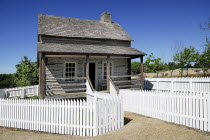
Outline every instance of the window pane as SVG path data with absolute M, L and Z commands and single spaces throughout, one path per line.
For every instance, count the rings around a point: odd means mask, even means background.
M 65 78 L 70 78 L 75 76 L 75 63 L 66 63 L 65 66 L 65 71 L 66 69 L 65 74 Z M 64 81 L 74 81 L 74 79 L 67 79 Z

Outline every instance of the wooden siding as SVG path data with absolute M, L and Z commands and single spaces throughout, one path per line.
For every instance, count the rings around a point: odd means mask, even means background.
M 111 40 L 95 39 L 78 39 L 70 38 L 54 37 L 46 36 L 42 36 L 42 42 L 45 43 L 50 43 L 67 44 L 74 44 L 89 45 L 93 45 L 110 46 L 120 46 L 129 47 L 131 46 L 131 42 L 129 41 Z
M 86 59 L 84 58 L 76 58 L 70 57 L 66 58 L 64 57 L 60 58 L 54 57 L 49 57 L 46 66 L 46 78 L 63 78 L 64 74 L 64 63 L 69 62 L 75 62 L 76 64 L 76 76 L 79 77 L 84 77 L 85 75 L 85 67 Z M 105 90 L 106 88 L 106 80 L 103 80 L 102 75 L 103 77 L 103 65 L 104 61 L 106 64 L 106 58 L 90 58 L 90 63 L 94 62 L 95 63 L 96 63 L 96 86 L 96 90 Z M 111 58 L 110 61 L 113 65 L 113 75 L 124 75 L 128 74 L 128 66 L 127 59 L 125 58 Z M 54 84 L 62 82 L 62 81 L 55 80 L 54 82 L 50 81 L 52 82 L 46 81 L 46 83 L 47 85 L 52 84 Z M 70 87 L 64 87 L 60 86 L 56 88 L 63 89 L 68 88 Z M 54 87 L 50 86 L 49 87 L 50 89 L 54 89 Z M 74 81 L 77 82 L 82 82 L 81 80 L 79 81 Z

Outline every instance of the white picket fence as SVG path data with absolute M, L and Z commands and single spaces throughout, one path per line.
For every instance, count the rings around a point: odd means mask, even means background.
M 96 96 L 93 102 L 88 102 L 80 100 L 35 100 L 27 99 L 29 100 L 17 99 L 0 99 L 0 126 L 10 127 L 24 129 L 46 132 L 62 134 L 66 134 L 84 136 L 96 136 L 122 127 L 124 122 L 123 113 L 122 102 L 122 98 L 107 98 L 103 100 L 98 100 Z
M 210 93 L 202 92 L 180 92 L 176 91 L 172 92 L 168 91 L 151 91 L 131 90 L 120 90 L 120 94 L 124 96 L 124 110 L 127 111 L 147 116 L 163 120 L 165 121 L 183 125 L 190 127 L 195 128 L 206 131 L 210 131 Z
M 27 86 L 23 87 L 11 88 L 5 89 L 5 93 L 7 97 L 19 97 L 21 98 L 34 96 L 38 96 L 39 89 L 39 85 L 34 85 L 32 86 Z
M 188 78 L 145 78 L 145 84 L 144 82 L 145 88 L 145 89 L 149 89 L 164 90 L 180 91 L 184 91 L 201 92 L 210 92 L 210 77 L 190 77 Z

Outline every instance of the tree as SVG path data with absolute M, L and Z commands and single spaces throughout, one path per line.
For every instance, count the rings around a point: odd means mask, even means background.
M 191 65 L 192 63 L 197 61 L 199 54 L 197 50 L 195 50 L 195 48 L 191 46 L 192 47 L 186 48 L 184 48 L 184 50 L 179 52 L 173 56 L 173 60 L 181 67 L 181 78 L 183 75 L 183 69 L 186 68 L 187 68 L 187 77 L 188 75 L 188 69 Z
M 169 62 L 168 64 L 168 68 L 171 72 L 171 78 L 173 74 L 173 70 L 177 68 L 176 67 L 177 65 L 173 62 Z
M 206 41 L 205 48 L 202 54 L 199 55 L 196 65 L 197 66 L 201 67 L 204 73 L 204 77 L 205 76 L 205 72 L 210 68 L 210 41 L 208 41 L 208 38 Z
M 10 88 L 15 87 L 15 84 L 13 74 L 0 74 L 0 88 Z
M 144 64 L 146 68 L 146 71 L 149 72 L 153 72 L 157 73 L 157 78 L 158 76 L 159 71 L 164 69 L 164 64 L 161 60 L 161 58 L 155 58 L 152 52 L 147 59 Z
M 16 65 L 16 69 L 17 69 L 15 74 L 14 75 L 14 80 L 17 86 L 25 86 L 38 84 L 38 72 L 37 63 L 35 62 L 31 62 L 31 60 L 29 60 L 25 55 L 23 59 L 19 64 Z
M 140 62 L 132 62 L 131 65 L 131 70 L 132 74 L 139 74 L 140 72 Z

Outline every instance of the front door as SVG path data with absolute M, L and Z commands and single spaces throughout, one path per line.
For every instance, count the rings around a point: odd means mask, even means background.
M 89 63 L 89 77 L 92 84 L 95 90 L 95 63 Z

